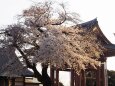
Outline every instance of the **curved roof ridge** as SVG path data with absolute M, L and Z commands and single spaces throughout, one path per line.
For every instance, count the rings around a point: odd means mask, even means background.
M 95 18 L 91 20 L 80 24 L 77 26 L 79 26 L 84 29 L 90 30 L 94 30 L 92 29 L 96 26 L 97 27 L 100 34 L 104 41 L 108 44 L 112 44 L 107 38 L 104 34 L 100 28 L 99 24 L 98 23 L 97 18 Z
M 90 29 L 94 27 L 94 26 L 98 24 L 97 18 L 94 19 L 89 21 L 79 24 L 82 28 Z

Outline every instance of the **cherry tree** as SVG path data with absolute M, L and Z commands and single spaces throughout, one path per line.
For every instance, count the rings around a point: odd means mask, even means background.
M 79 74 L 81 70 L 85 70 L 87 66 L 91 66 L 95 68 L 101 64 L 98 60 L 103 53 L 103 49 L 104 49 L 96 37 L 96 34 L 93 33 L 93 31 L 88 31 L 84 29 L 83 29 L 78 25 L 77 25 L 80 20 L 78 16 L 80 16 L 78 14 L 74 13 L 68 13 L 65 8 L 64 4 L 60 4 L 60 9 L 59 9 L 55 11 L 53 8 L 54 5 L 50 2 L 46 2 L 44 3 L 37 3 L 36 5 L 32 6 L 28 9 L 24 10 L 22 15 L 19 16 L 19 21 L 17 24 L 9 25 L 4 29 L 1 30 L 1 37 L 0 41 L 1 43 L 1 47 L 6 47 L 10 46 L 20 53 L 20 54 L 19 58 L 22 59 L 22 63 L 28 68 L 32 69 L 34 73 L 34 77 L 36 77 L 42 84 L 43 82 L 43 86 L 52 86 L 52 82 L 48 74 L 47 75 L 47 70 L 48 66 L 53 66 L 59 68 L 65 69 L 67 67 L 73 68 L 76 72 L 77 73 Z M 38 62 L 42 64 L 42 74 L 40 74 L 36 67 L 36 66 Z M 70 26 L 69 24 L 74 24 L 74 26 Z

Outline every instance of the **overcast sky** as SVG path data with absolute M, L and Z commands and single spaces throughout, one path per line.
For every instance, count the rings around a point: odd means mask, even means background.
M 52 1 L 64 2 L 68 10 L 79 13 L 81 17 L 82 20 L 84 21 L 88 21 L 97 17 L 100 27 L 101 28 L 103 32 L 109 40 L 113 43 L 115 43 L 115 38 L 113 34 L 115 31 L 114 25 L 115 23 L 115 5 L 114 0 L 54 0 Z M 44 0 L 1 0 L 0 3 L 0 27 L 5 26 L 3 25 L 11 24 L 15 22 L 16 22 L 16 16 L 21 13 L 23 9 L 30 8 L 28 7 L 34 3 L 32 2 L 42 1 Z M 115 66 L 113 66 L 115 62 L 115 57 L 111 58 L 109 58 L 107 64 L 108 69 L 114 69 L 115 71 Z

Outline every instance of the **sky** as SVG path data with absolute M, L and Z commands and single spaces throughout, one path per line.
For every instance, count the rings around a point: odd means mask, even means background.
M 111 42 L 115 44 L 115 38 L 113 34 L 114 33 L 115 33 L 114 23 L 115 21 L 115 5 L 114 0 L 51 0 L 54 1 L 61 2 L 65 3 L 67 9 L 71 11 L 72 12 L 77 12 L 80 16 L 80 17 L 84 22 L 87 21 L 91 20 L 95 18 L 99 19 L 98 20 L 99 25 L 101 29 L 105 35 Z M 23 9 L 27 9 L 28 8 L 35 2 L 40 1 L 44 1 L 42 0 L 0 0 L 0 27 L 2 27 L 6 25 L 11 24 L 16 22 L 16 19 L 17 15 L 21 14 Z M 107 60 L 107 68 L 110 70 L 115 70 L 115 57 L 110 58 L 110 56 Z

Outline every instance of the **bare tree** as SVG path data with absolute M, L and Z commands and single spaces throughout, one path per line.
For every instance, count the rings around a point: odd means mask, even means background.
M 59 4 L 62 8 L 62 12 L 61 10 L 57 12 L 58 16 L 54 16 L 54 11 L 51 10 L 53 10 L 52 3 L 51 2 L 47 2 L 43 3 L 39 3 L 36 5 L 28 9 L 23 11 L 23 15 L 21 15 L 21 18 L 23 18 L 23 21 L 18 23 L 19 24 L 10 25 L 6 28 L 3 30 L 1 30 L 1 38 L 0 43 L 1 41 L 1 47 L 6 47 L 11 46 L 15 48 L 22 55 L 19 57 L 23 59 L 23 64 L 29 68 L 33 70 L 35 76 L 39 81 L 43 83 L 43 86 L 52 86 L 50 77 L 48 76 L 47 71 L 48 65 L 61 68 L 64 69 L 66 65 L 71 68 L 75 69 L 76 73 L 79 73 L 82 69 L 85 70 L 85 68 L 89 65 L 95 68 L 97 67 L 95 66 L 99 66 L 100 61 L 99 63 L 98 59 L 102 53 L 103 54 L 102 50 L 104 49 L 100 44 L 95 35 L 92 31 L 90 32 L 87 31 L 83 29 L 80 29 L 80 27 L 68 27 L 65 25 L 63 25 L 65 22 L 70 21 L 73 23 L 77 24 L 79 18 L 66 12 L 65 7 L 63 4 Z M 39 61 L 42 65 L 42 74 L 40 74 L 36 68 L 37 61 L 38 63 Z

